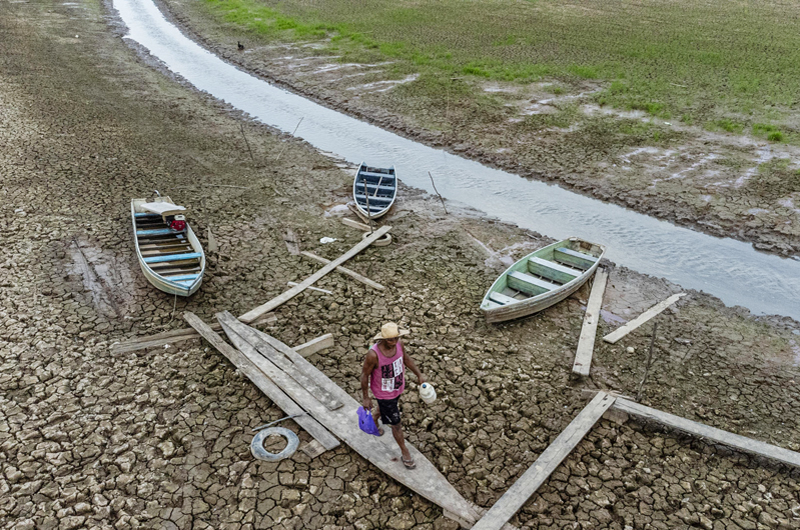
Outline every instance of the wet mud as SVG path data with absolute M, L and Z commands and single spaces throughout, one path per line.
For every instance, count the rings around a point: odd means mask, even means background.
M 128 528 L 455 529 L 439 508 L 404 489 L 344 445 L 312 460 L 301 452 L 279 463 L 256 461 L 250 453 L 251 429 L 285 415 L 207 343 L 198 340 L 116 355 L 109 348 L 115 342 L 185 326 L 181 316 L 187 309 L 210 321 L 217 310 L 245 313 L 313 273 L 320 265 L 290 251 L 286 243 L 333 260 L 361 240 L 361 233 L 339 222 L 349 196 L 353 169 L 297 140 L 249 120 L 164 74 L 122 40 L 106 7 L 98 4 L 4 3 L 0 11 L 0 87 L 0 317 L 0 528 Z M 518 322 L 489 326 L 477 309 L 485 290 L 509 261 L 551 240 L 449 204 L 445 215 L 438 198 L 404 186 L 390 218 L 394 243 L 368 249 L 346 265 L 388 287 L 382 293 L 334 272 L 316 284 L 334 294 L 306 291 L 275 311 L 277 318 L 262 329 L 293 346 L 332 332 L 336 345 L 308 359 L 355 397 L 365 349 L 381 324 L 390 319 L 411 330 L 407 347 L 440 396 L 432 406 L 421 402 L 412 379 L 402 405 L 407 436 L 469 500 L 485 508 L 497 500 L 585 406 L 582 389 L 604 389 L 632 395 L 641 383 L 652 326 L 646 324 L 615 345 L 597 342 L 590 379 L 574 381 L 571 369 L 590 286 L 544 312 Z M 798 471 L 642 423 L 610 417 L 601 421 L 512 520 L 518 528 L 796 528 L 800 523 L 800 477 Z M 784 318 L 758 318 L 693 290 L 659 317 L 653 364 L 643 391 L 644 404 L 746 436 L 800 451 L 798 323 Z M 189 300 L 163 294 L 148 284 L 138 269 L 130 227 L 130 200 L 157 190 L 190 207 L 188 220 L 207 248 L 208 269 L 201 289 Z M 598 333 L 603 335 L 682 288 L 609 263 L 612 268 Z M 280 424 L 309 439 L 291 420 Z

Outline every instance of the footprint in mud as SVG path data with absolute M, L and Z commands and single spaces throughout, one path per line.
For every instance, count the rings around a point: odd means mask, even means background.
M 66 244 L 71 261 L 67 265 L 67 273 L 81 276 L 85 294 L 88 293 L 92 304 L 98 313 L 107 318 L 123 318 L 127 312 L 127 307 L 132 301 L 135 282 L 126 262 L 117 258 L 113 252 L 107 252 L 92 242 L 72 237 Z

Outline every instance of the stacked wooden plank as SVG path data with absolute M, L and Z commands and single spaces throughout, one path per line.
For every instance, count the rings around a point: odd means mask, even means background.
M 217 319 L 234 346 L 228 344 L 204 322 L 191 313 L 186 313 L 185 318 L 202 336 L 218 349 L 288 414 L 305 413 L 296 418 L 297 422 L 324 446 L 332 447 L 331 433 L 345 442 L 363 457 L 401 483 L 444 509 L 445 513 L 467 529 L 480 519 L 480 512 L 458 493 L 442 474 L 415 448 L 406 441 L 406 445 L 416 463 L 416 470 L 407 470 L 401 461 L 399 447 L 388 432 L 382 437 L 365 434 L 358 426 L 357 411 L 360 404 L 309 362 L 299 353 L 278 340 L 247 325 L 228 312 L 217 313 Z

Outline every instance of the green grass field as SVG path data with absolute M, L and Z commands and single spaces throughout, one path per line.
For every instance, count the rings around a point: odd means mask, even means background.
M 742 131 L 771 141 L 793 141 L 795 133 L 786 119 L 800 100 L 800 4 L 774 1 L 730 0 L 716 3 L 701 0 L 469 0 L 408 1 L 408 0 L 203 0 L 214 15 L 268 41 L 320 40 L 331 53 L 342 56 L 342 61 L 394 60 L 391 75 L 422 73 L 419 90 L 435 90 L 438 81 L 456 76 L 520 83 L 551 79 L 567 85 L 587 79 L 597 80 L 604 89 L 594 95 L 598 103 L 620 109 L 638 109 L 662 118 L 742 134 Z M 442 92 L 449 83 L 439 82 Z

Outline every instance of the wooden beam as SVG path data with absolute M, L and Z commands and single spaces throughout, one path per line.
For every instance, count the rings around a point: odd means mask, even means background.
M 384 286 L 348 268 L 341 266 L 336 267 L 336 271 L 351 277 L 369 286 L 379 290 L 385 290 Z M 302 255 L 315 260 L 326 265 L 331 262 L 327 259 L 307 251 L 300 252 Z
M 341 444 L 330 432 L 309 415 L 246 357 L 239 351 L 229 345 L 209 326 L 191 312 L 185 312 L 184 317 L 191 326 L 204 338 L 222 353 L 230 362 L 253 382 L 262 392 L 288 415 L 301 414 L 293 419 L 328 451 Z
M 643 313 L 640 316 L 624 325 L 613 332 L 603 337 L 603 340 L 613 344 L 628 334 L 660 313 L 687 293 L 678 293 L 661 302 L 660 302 Z
M 298 384 L 272 364 L 236 333 L 223 324 L 223 328 L 233 343 L 296 402 L 355 451 L 391 477 L 468 524 L 478 520 L 480 514 L 458 492 L 424 455 L 407 440 L 405 444 L 416 463 L 416 470 L 406 470 L 400 459 L 400 451 L 392 436 L 387 432 L 382 438 L 367 434 L 360 430 L 356 418 L 360 403 L 321 372 L 312 366 L 316 373 L 315 377 L 330 393 L 343 402 L 344 406 L 336 410 L 329 410 Z M 280 351 L 292 350 L 284 344 Z M 303 360 L 296 352 L 291 353 Z
M 325 294 L 331 295 L 334 293 L 329 290 L 318 288 L 312 286 L 308 286 L 307 289 Z M 288 286 L 293 287 L 299 285 L 298 283 L 289 281 L 287 284 Z
M 538 488 L 561 463 L 591 429 L 604 413 L 614 403 L 615 398 L 600 392 L 579 414 L 544 452 L 539 457 L 533 464 L 505 493 L 472 528 L 472 530 L 499 530 L 528 500 Z
M 240 321 L 230 313 L 226 311 L 216 314 L 217 319 L 226 329 L 230 329 L 254 347 L 260 354 L 264 356 L 278 368 L 293 379 L 329 409 L 334 410 L 341 407 L 342 403 L 331 395 L 328 391 L 322 388 L 306 373 L 281 351 L 279 351 L 257 334 L 257 330 L 248 326 Z M 305 360 L 293 350 L 283 345 L 290 354 Z
M 608 272 L 606 268 L 602 267 L 596 271 L 586 310 L 572 371 L 576 374 L 585 377 L 589 375 L 592 360 L 597 328 L 599 320 L 603 297 L 608 279 Z
M 296 286 L 283 293 L 277 297 L 239 317 L 242 322 L 251 323 L 263 314 L 276 308 L 295 296 L 340 265 L 359 253 L 385 234 L 391 230 L 391 226 L 383 226 L 372 234 L 361 241 L 347 252 L 335 260 L 331 262 Z
M 334 346 L 334 339 L 332 334 L 328 333 L 303 344 L 293 348 L 293 350 L 302 356 L 307 357 L 317 352 Z
M 192 327 L 172 330 L 149 336 L 131 339 L 131 340 L 112 344 L 110 348 L 113 354 L 123 353 L 161 346 L 168 344 L 172 344 L 201 337 Z M 277 318 L 274 314 L 268 313 L 250 325 L 258 325 L 275 321 Z M 209 325 L 214 332 L 223 330 L 219 323 L 215 322 Z
M 367 232 L 371 231 L 371 227 L 368 225 L 348 218 L 344 217 L 340 220 L 344 225 L 358 229 Z
M 642 419 L 655 422 L 671 428 L 680 431 L 731 447 L 737 450 L 763 457 L 796 467 L 800 467 L 800 453 L 789 450 L 709 426 L 633 402 L 623 399 L 617 399 L 613 408 Z

